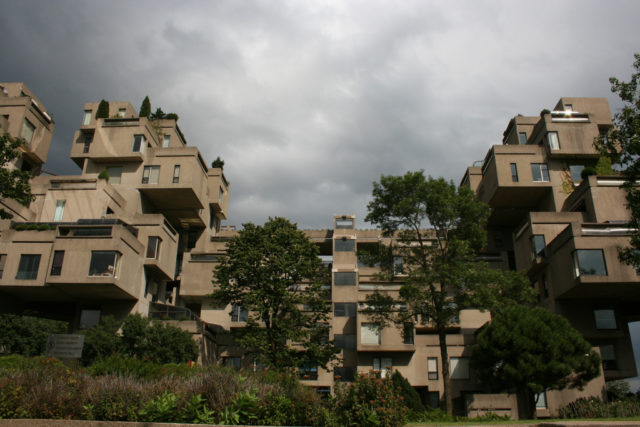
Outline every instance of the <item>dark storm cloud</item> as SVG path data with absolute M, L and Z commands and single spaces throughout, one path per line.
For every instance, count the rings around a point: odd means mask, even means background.
M 333 213 L 355 213 L 363 224 L 372 182 L 384 174 L 398 174 L 417 169 L 458 182 L 469 164 L 483 158 L 490 145 L 501 143 L 502 133 L 510 118 L 517 114 L 536 115 L 542 108 L 552 108 L 560 96 L 609 96 L 608 76 L 628 77 L 640 30 L 635 22 L 640 6 L 637 2 L 459 2 L 444 4 L 440 2 L 264 2 L 260 1 L 162 2 L 1 1 L 0 28 L 4 28 L 0 79 L 26 82 L 56 118 L 56 129 L 46 169 L 61 173 L 76 173 L 77 167 L 67 159 L 74 131 L 80 123 L 83 103 L 105 99 L 130 101 L 137 110 L 144 96 L 149 94 L 153 106 L 180 114 L 180 125 L 190 145 L 198 146 L 209 163 L 219 154 L 226 162 L 225 172 L 231 183 L 230 223 L 259 222 L 280 214 L 307 228 L 329 227 Z

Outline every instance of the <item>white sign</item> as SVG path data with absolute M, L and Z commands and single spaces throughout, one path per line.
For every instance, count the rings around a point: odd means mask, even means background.
M 45 354 L 50 357 L 65 358 L 81 358 L 85 335 L 75 334 L 49 334 Z

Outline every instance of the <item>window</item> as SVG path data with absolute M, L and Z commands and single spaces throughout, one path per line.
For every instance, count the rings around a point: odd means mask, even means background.
M 163 134 L 163 147 L 165 148 L 169 147 L 170 141 L 170 135 L 165 134 L 164 136 Z
M 427 398 L 427 405 L 431 408 L 435 409 L 439 408 L 440 404 L 440 400 L 439 393 L 438 391 L 428 391 Z
M 568 112 L 572 112 L 573 111 L 573 107 L 572 104 L 565 104 L 564 106 L 564 110 Z
M 392 362 L 392 358 L 373 358 L 373 370 L 379 372 L 381 378 L 390 378 L 392 374 L 392 369 L 393 367 Z
M 542 163 L 532 163 L 531 166 L 533 181 L 536 182 L 548 182 L 550 181 L 549 177 L 548 168 L 546 164 Z
M 222 188 L 223 187 L 219 187 L 218 202 L 221 203 L 222 201 L 223 196 L 224 192 Z
M 142 153 L 144 152 L 144 148 L 146 141 L 144 135 L 139 134 L 134 136 L 132 148 L 132 152 L 137 152 Z
M 354 227 L 354 222 L 352 218 L 342 218 L 340 219 L 336 219 L 336 226 L 335 224 L 336 229 L 353 229 Z
M 600 346 L 600 350 L 603 367 L 604 370 L 617 370 L 618 368 L 615 351 L 614 344 L 604 344 Z
M 117 276 L 117 270 L 119 257 L 119 253 L 115 251 L 92 251 L 89 272 L 89 277 L 113 277 Z
M 58 250 L 59 251 L 54 251 L 54 253 L 51 270 L 50 275 L 53 276 L 60 276 L 63 263 L 64 255 L 64 251 Z
M 399 274 L 404 274 L 403 261 L 403 260 L 402 256 L 394 256 L 393 259 L 393 270 L 394 274 L 398 275 Z
M 241 358 L 239 357 L 223 357 L 223 364 L 224 366 L 229 368 L 240 369 L 241 367 Z
M 519 143 L 523 145 L 527 143 L 527 137 L 525 132 L 521 132 L 518 134 L 519 138 Z
M 434 357 L 429 357 L 427 360 L 428 379 L 431 380 L 438 380 L 438 359 Z
M 322 263 L 322 266 L 325 268 L 331 268 L 333 264 L 333 255 L 321 255 L 317 256 L 319 257 Z
M 406 344 L 414 344 L 414 327 L 413 323 L 405 323 L 403 326 L 403 343 Z
M 123 118 L 125 117 L 126 112 L 126 108 L 119 108 L 118 113 L 118 117 Z
M 318 366 L 310 362 L 306 362 L 301 366 L 299 367 L 298 372 L 300 379 L 305 380 L 318 380 Z
M 570 165 L 569 167 L 571 175 L 573 182 L 577 184 L 578 183 L 582 182 L 582 172 L 585 167 L 584 165 Z
M 607 271 L 603 251 L 600 249 L 583 249 L 574 251 L 574 261 L 575 273 L 577 277 L 584 275 L 590 275 L 607 276 Z
M 560 149 L 558 137 L 558 133 L 556 132 L 548 132 L 547 135 L 547 139 L 549 146 L 551 150 L 558 150 Z
M 335 242 L 335 251 L 338 252 L 354 252 L 355 250 L 355 239 L 336 239 Z
M 334 334 L 334 344 L 337 348 L 346 349 L 356 349 L 356 334 Z
M 355 317 L 357 312 L 357 307 L 356 303 L 334 303 L 334 317 Z
M 80 322 L 80 329 L 86 329 L 91 328 L 95 326 L 99 323 L 101 315 L 101 311 L 97 309 L 84 309 L 81 311 Z
M 32 142 L 33 137 L 35 129 L 35 127 L 30 121 L 25 118 L 23 124 L 20 135 L 20 137 L 24 139 L 28 143 Z
M 148 242 L 146 254 L 146 258 L 157 259 L 158 257 L 160 244 L 161 240 L 160 237 L 156 236 L 149 236 L 148 238 Z
M 531 240 L 531 245 L 533 253 L 533 258 L 541 257 L 545 257 L 545 250 L 546 244 L 544 235 L 535 234 L 537 235 L 532 235 Z
M 334 286 L 351 286 L 356 284 L 356 272 L 334 272 Z
M 0 279 L 2 278 L 6 261 L 7 254 L 0 254 Z
M 536 403 L 536 408 L 545 409 L 549 406 L 547 406 L 546 396 L 546 392 L 541 392 L 543 393 L 537 394 L 535 395 Z
M 92 111 L 90 110 L 84 110 L 83 126 L 84 124 L 85 126 L 90 124 L 92 115 Z
M 106 168 L 107 173 L 109 177 L 109 183 L 113 185 L 117 185 L 121 183 L 122 167 L 120 166 L 111 166 Z
M 85 154 L 89 152 L 93 137 L 93 134 L 84 134 L 83 149 L 83 154 Z
M 142 184 L 158 184 L 159 180 L 159 174 L 160 166 L 145 166 L 143 171 Z
M 450 360 L 450 379 L 469 379 L 469 367 L 468 358 L 458 357 L 451 357 Z
M 234 322 L 246 322 L 248 319 L 248 311 L 240 305 L 234 304 L 232 306 L 231 321 Z
M 355 376 L 355 368 L 351 367 L 337 367 L 335 368 L 334 369 L 334 377 L 336 380 L 345 381 L 353 381 Z
M 361 344 L 366 345 L 379 345 L 381 342 L 381 333 L 379 325 L 376 323 L 361 323 Z
M 16 279 L 23 280 L 36 280 L 41 256 L 40 254 L 22 254 L 20 260 L 16 277 Z
M 513 182 L 517 182 L 519 181 L 518 177 L 517 164 L 515 163 L 510 163 L 510 165 L 512 180 Z
M 56 206 L 53 220 L 54 222 L 58 222 L 62 221 L 63 218 L 66 201 L 67 200 L 57 200 L 56 202 Z
M 172 183 L 179 183 L 180 169 L 180 165 L 174 165 L 174 169 L 173 174 Z
M 613 330 L 617 329 L 617 325 L 615 315 L 615 311 L 612 309 L 595 309 L 594 313 L 596 328 L 599 329 L 609 330 Z

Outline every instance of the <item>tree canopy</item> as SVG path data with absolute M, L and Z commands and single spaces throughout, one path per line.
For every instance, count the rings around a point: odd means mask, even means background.
M 397 280 L 397 257 L 402 259 L 402 284 L 398 295 L 377 291 L 367 297 L 369 308 L 365 311 L 381 328 L 392 322 L 405 330 L 405 325 L 413 326 L 416 318 L 437 330 L 441 356 L 441 372 L 444 384 L 444 404 L 448 412 L 452 411 L 449 371 L 449 362 L 446 336 L 448 328 L 457 323 L 460 310 L 466 308 L 477 308 L 497 311 L 505 302 L 532 303 L 535 296 L 526 278 L 519 274 L 492 270 L 478 258 L 478 252 L 483 249 L 486 239 L 486 223 L 489 212 L 488 206 L 478 201 L 472 191 L 465 187 L 459 188 L 442 178 L 425 178 L 423 172 L 408 172 L 403 176 L 382 176 L 379 183 L 373 183 L 373 199 L 369 204 L 366 220 L 380 227 L 389 241 L 364 254 L 359 253 L 365 262 L 377 261 L 382 268 L 382 280 Z
M 103 99 L 102 99 L 99 104 L 96 113 L 95 117 L 96 119 L 103 118 L 109 118 L 109 102 Z
M 546 390 L 570 387 L 581 387 L 600 374 L 600 357 L 578 331 L 573 328 L 565 318 L 539 307 L 532 308 L 515 305 L 510 305 L 496 315 L 488 325 L 478 335 L 477 343 L 472 350 L 471 365 L 475 370 L 479 380 L 496 391 L 517 391 L 520 405 L 526 418 L 535 418 L 535 397 Z
M 282 369 L 299 367 L 304 364 L 326 366 L 338 351 L 328 339 L 329 334 L 328 315 L 330 308 L 328 288 L 329 276 L 318 255 L 318 249 L 295 225 L 283 218 L 272 218 L 261 227 L 250 223 L 228 242 L 226 255 L 214 272 L 215 277 L 213 299 L 222 304 L 230 304 L 238 310 L 247 310 L 246 327 L 239 329 L 235 340 L 266 365 Z
M 145 117 L 149 118 L 151 114 L 151 104 L 148 96 L 145 96 L 145 97 L 141 105 L 139 112 L 139 117 Z
M 0 198 L 14 200 L 27 207 L 33 199 L 29 181 L 31 177 L 29 172 L 18 169 L 12 169 L 7 167 L 7 165 L 20 157 L 19 147 L 26 144 L 24 140 L 20 138 L 13 138 L 8 134 L 0 135 L 0 175 Z M 0 219 L 9 219 L 13 215 L 0 207 Z
M 614 77 L 610 77 L 611 90 L 618 95 L 623 103 L 623 108 L 614 115 L 614 125 L 608 132 L 597 139 L 595 144 L 601 151 L 609 155 L 622 171 L 626 181 L 625 188 L 627 192 L 627 206 L 631 212 L 630 228 L 634 230 L 629 247 L 620 249 L 620 260 L 640 268 L 640 190 L 636 183 L 640 177 L 640 54 L 634 54 L 635 60 L 633 66 L 635 70 L 628 82 L 621 81 Z
M 0 321 L 0 355 L 9 354 L 18 354 L 26 356 L 34 356 L 43 355 L 46 348 L 47 338 L 50 333 L 58 334 L 67 333 L 68 325 L 66 322 L 27 316 L 22 316 L 10 314 L 1 314 Z

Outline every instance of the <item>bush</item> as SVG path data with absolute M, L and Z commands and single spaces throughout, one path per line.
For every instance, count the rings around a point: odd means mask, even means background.
M 224 162 L 219 156 L 212 162 L 211 167 L 214 168 L 218 168 L 223 169 L 224 167 Z
M 122 349 L 121 338 L 116 334 L 121 324 L 112 316 L 108 315 L 101 318 L 99 323 L 92 328 L 81 330 L 80 333 L 85 335 L 84 345 L 81 360 L 84 365 L 88 365 L 100 359 L 103 359 L 115 354 L 121 353 Z
M 0 320 L 0 354 L 19 354 L 25 356 L 30 356 L 41 355 L 45 352 L 48 335 L 52 333 L 57 334 L 68 332 L 68 324 L 65 322 L 26 316 L 21 316 L 9 314 L 2 314 Z
M 110 177 L 108 171 L 106 170 L 102 170 L 98 175 L 98 179 L 102 180 L 106 180 L 108 182 Z
M 391 377 L 394 385 L 400 392 L 403 398 L 405 406 L 411 411 L 418 412 L 423 412 L 427 410 L 422 403 L 420 396 L 410 384 L 406 378 L 401 375 L 399 371 L 395 371 Z
M 605 402 L 597 398 L 592 397 L 590 398 L 581 398 L 560 409 L 559 414 L 560 418 L 607 418 L 630 417 L 635 417 L 640 416 L 640 401 L 636 400 L 624 400 L 609 402 Z
M 376 426 L 390 427 L 404 425 L 407 411 L 400 391 L 394 387 L 392 380 L 387 378 L 383 379 L 377 378 L 371 373 L 366 375 L 360 374 L 355 382 L 348 386 L 339 383 L 336 388 L 335 405 L 336 415 L 341 425 Z
M 590 167 L 585 167 L 581 172 L 581 177 L 583 180 L 587 180 L 588 178 L 588 176 L 595 175 L 597 174 L 596 168 L 588 166 Z

